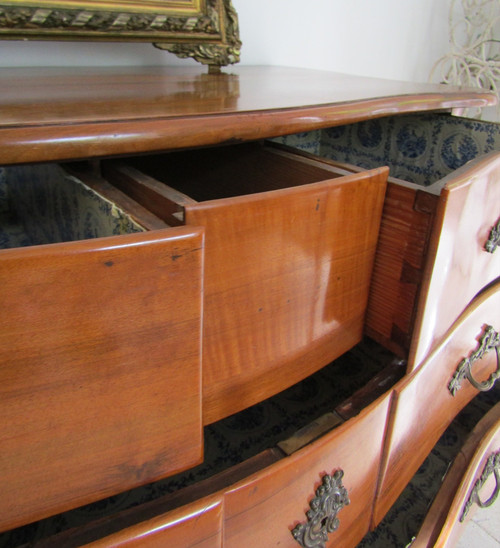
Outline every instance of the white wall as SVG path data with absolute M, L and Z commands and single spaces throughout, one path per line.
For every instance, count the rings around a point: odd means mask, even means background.
M 242 43 L 242 64 L 268 64 L 306 67 L 412 81 L 427 81 L 433 63 L 448 50 L 448 12 L 450 0 L 232 0 L 239 14 Z M 112 43 L 36 42 L 0 41 L 0 66 L 109 65 L 123 65 L 192 64 L 192 60 L 180 60 L 147 44 Z

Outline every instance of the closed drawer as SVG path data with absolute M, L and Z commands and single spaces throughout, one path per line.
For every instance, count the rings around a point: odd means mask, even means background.
M 203 231 L 187 227 L 146 232 L 114 204 L 110 204 L 54 166 L 26 170 L 4 170 L 2 182 L 3 196 L 14 195 L 3 201 L 3 216 L 11 221 L 16 210 L 16 224 L 2 224 L 10 242 L 28 243 L 104 235 L 97 238 L 12 248 L 0 250 L 0 299 L 2 307 L 0 326 L 1 441 L 0 468 L 3 496 L 0 505 L 0 528 L 6 529 L 102 498 L 190 466 L 202 460 L 201 395 L 201 311 Z M 79 194 L 93 202 L 98 212 L 86 202 L 79 207 Z M 35 217 L 37 206 L 51 214 Z M 117 235 L 129 229 L 136 233 Z M 65 206 L 55 211 L 55 203 Z
M 499 336 L 500 284 L 498 283 L 480 295 L 457 321 L 439 346 L 414 373 L 404 379 L 396 386 L 394 403 L 389 424 L 381 483 L 375 509 L 375 522 L 379 522 L 411 478 L 453 418 L 478 392 L 479 387 L 484 390 L 489 389 L 500 375 L 498 355 Z M 472 382 L 467 378 L 467 365 L 471 370 Z
M 467 524 L 477 511 L 477 517 L 481 518 L 487 511 L 494 519 L 498 519 L 498 495 L 500 491 L 500 402 L 478 423 L 447 473 L 442 485 L 412 546 L 416 548 L 455 546 L 456 542 L 467 531 Z
M 258 145 L 211 149 L 137 159 L 131 166 L 108 166 L 105 172 L 109 180 L 169 222 L 176 219 L 188 225 L 205 227 L 206 237 L 203 345 L 203 421 L 208 424 L 256 403 L 308 376 L 357 343 L 361 337 L 387 173 L 382 169 L 343 177 L 339 171 L 314 161 Z
M 415 330 L 409 361 L 410 368 L 418 366 L 467 306 L 470 300 L 488 284 L 500 276 L 500 251 L 496 249 L 500 242 L 500 153 L 496 152 L 469 163 L 441 181 L 444 186 L 440 196 L 431 238 Z
M 358 415 L 315 442 L 236 485 L 225 493 L 225 512 L 224 545 L 229 548 L 245 546 L 278 546 L 283 547 L 312 546 L 311 539 L 320 537 L 320 530 L 325 546 L 355 546 L 369 529 L 380 461 L 380 456 L 390 399 L 390 395 L 385 395 Z

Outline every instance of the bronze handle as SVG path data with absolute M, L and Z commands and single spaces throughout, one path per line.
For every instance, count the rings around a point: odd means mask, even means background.
M 345 473 L 341 470 L 337 470 L 332 477 L 326 473 L 322 479 L 322 483 L 316 491 L 316 495 L 309 503 L 311 509 L 306 512 L 307 522 L 298 524 L 291 532 L 295 540 L 304 548 L 324 548 L 325 544 L 328 540 L 328 534 L 333 532 L 339 527 L 339 521 L 337 514 L 342 508 L 350 503 L 347 491 L 342 483 L 342 478 Z
M 496 500 L 500 492 L 500 450 L 491 454 L 488 459 L 481 475 L 475 483 L 470 495 L 464 506 L 462 514 L 460 518 L 460 522 L 463 522 L 472 505 L 475 503 L 481 508 L 485 508 L 491 506 Z M 480 498 L 479 492 L 491 474 L 494 474 L 496 483 L 495 489 L 492 494 L 484 503 Z
M 463 359 L 458 366 L 448 386 L 449 390 L 454 397 L 461 387 L 462 380 L 467 379 L 478 391 L 486 391 L 491 389 L 498 378 L 500 378 L 500 335 L 491 326 L 487 326 L 483 335 L 479 341 L 479 348 L 468 357 Z M 497 361 L 497 368 L 486 381 L 481 383 L 475 380 L 472 375 L 471 368 L 475 361 L 479 360 L 487 353 L 493 349 L 496 351 Z
M 490 253 L 493 253 L 500 244 L 500 218 L 496 225 L 492 229 L 490 233 L 489 237 L 485 245 L 485 250 Z

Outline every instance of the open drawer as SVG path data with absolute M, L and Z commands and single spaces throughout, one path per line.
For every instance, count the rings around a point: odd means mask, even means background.
M 500 124 L 461 118 L 442 113 L 425 113 L 383 118 L 279 138 L 289 146 L 310 150 L 340 166 L 358 171 L 382 165 L 390 166 L 390 172 L 366 318 L 366 333 L 404 358 L 409 357 L 409 371 L 421 364 L 472 300 L 481 290 L 500 276 L 500 253 L 496 250 L 500 232 Z
M 347 172 L 257 143 L 144 157 L 103 166 L 105 178 L 166 221 L 204 227 L 206 235 L 203 342 L 203 422 L 208 424 L 239 411 L 280 391 L 318 370 L 356 344 L 361 338 L 387 175 L 385 167 L 344 177 Z
M 6 529 L 102 498 L 194 465 L 202 459 L 201 396 L 201 315 L 203 231 L 198 228 L 171 228 L 147 232 L 123 210 L 53 165 L 28 168 L 8 168 L 1 172 L 2 241 L 11 248 L 0 250 L 0 382 L 1 386 L 0 467 L 3 494 L 0 504 L 0 529 Z

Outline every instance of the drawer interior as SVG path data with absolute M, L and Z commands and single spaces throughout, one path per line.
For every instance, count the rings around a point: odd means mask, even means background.
M 10 248 L 79 240 L 139 232 L 146 230 L 118 204 L 111 201 L 76 178 L 69 175 L 60 166 L 53 164 L 4 168 L 0 170 L 0 248 Z
M 251 143 L 233 146 L 210 148 L 180 152 L 174 152 L 161 155 L 136 158 L 132 160 L 132 165 L 141 171 L 179 190 L 197 201 L 203 201 L 237 196 L 302 185 L 333 178 L 344 174 L 338 170 L 282 152 L 259 143 Z
M 318 156 L 368 169 L 382 165 L 389 166 L 391 177 L 428 187 L 439 181 L 469 161 L 500 148 L 500 123 L 468 119 L 443 113 L 427 113 L 390 117 L 370 120 L 353 124 L 276 138 L 277 142 L 308 151 L 313 149 Z
M 286 188 L 296 187 L 346 175 L 349 172 L 336 166 L 324 164 L 311 158 L 305 158 L 270 145 L 261 143 L 248 143 L 239 145 L 184 151 L 177 151 L 128 159 L 124 162 L 116 161 L 103 162 L 102 169 L 104 177 L 119 189 L 169 224 L 174 225 L 184 222 L 184 207 L 201 202 L 254 194 Z

